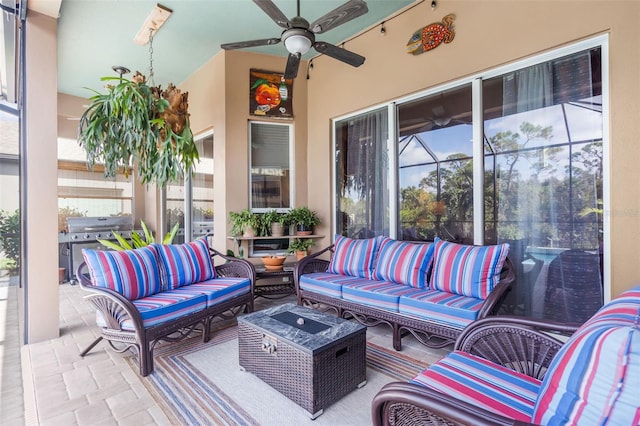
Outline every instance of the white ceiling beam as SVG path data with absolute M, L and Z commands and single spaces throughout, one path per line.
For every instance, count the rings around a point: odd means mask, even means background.
M 158 3 L 146 19 L 134 38 L 134 42 L 140 45 L 146 45 L 149 41 L 150 31 L 152 30 L 154 36 L 160 28 L 172 14 L 172 10 Z

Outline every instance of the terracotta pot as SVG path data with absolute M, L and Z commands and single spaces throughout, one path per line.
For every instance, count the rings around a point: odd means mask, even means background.
M 297 260 L 301 260 L 303 258 L 307 255 L 307 251 L 296 251 L 296 256 Z
M 306 225 L 298 224 L 296 226 L 296 235 L 302 236 L 311 235 L 312 233 L 312 228 Z

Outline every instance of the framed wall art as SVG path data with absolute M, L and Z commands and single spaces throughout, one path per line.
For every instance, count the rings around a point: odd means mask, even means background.
M 284 79 L 283 73 L 252 69 L 250 71 L 250 97 L 249 102 L 251 115 L 268 117 L 293 119 L 292 103 L 293 83 L 293 79 Z

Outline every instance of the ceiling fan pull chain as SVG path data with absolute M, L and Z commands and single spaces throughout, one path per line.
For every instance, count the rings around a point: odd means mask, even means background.
M 153 61 L 153 28 L 149 28 L 149 66 L 148 85 L 151 86 L 155 84 L 154 80 Z

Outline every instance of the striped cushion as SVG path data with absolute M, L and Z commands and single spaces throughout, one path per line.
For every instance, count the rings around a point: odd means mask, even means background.
M 373 271 L 373 265 L 381 239 L 380 237 L 365 239 L 354 239 L 337 235 L 335 236 L 334 253 L 330 261 L 327 272 L 338 274 L 372 279 Z
M 424 288 L 427 284 L 427 273 L 431 262 L 433 251 L 433 244 L 401 242 L 391 239 L 386 239 L 381 243 L 373 276 L 374 279 L 409 285 L 416 288 Z
M 342 288 L 342 299 L 394 312 L 398 312 L 398 303 L 400 296 L 409 294 L 420 291 L 414 287 L 393 283 L 386 281 L 379 281 L 360 279 L 362 280 L 345 283 Z
M 171 290 L 182 286 L 200 282 L 215 278 L 215 270 L 212 263 L 206 238 L 199 238 L 197 240 L 183 244 L 169 245 L 155 245 L 157 246 L 162 267 L 165 289 Z
M 543 424 L 640 424 L 640 399 L 638 395 L 640 388 L 640 299 L 636 298 L 635 302 L 627 296 L 606 305 L 579 329 L 561 349 L 552 362 L 542 384 L 540 397 L 535 406 L 533 422 Z M 620 312 L 616 319 L 616 311 Z M 633 316 L 636 320 L 630 321 Z
M 246 278 L 226 278 L 217 278 L 181 287 L 175 290 L 176 293 L 184 292 L 197 293 L 205 295 L 207 299 L 207 307 L 210 307 L 233 298 L 250 292 L 251 288 L 251 280 Z
M 326 295 L 336 298 L 342 298 L 342 287 L 345 282 L 364 280 L 363 278 L 341 275 L 334 274 L 326 272 L 305 274 L 300 277 L 299 282 L 300 289 Z
M 136 300 L 160 292 L 161 286 L 160 272 L 158 267 L 157 250 L 153 245 L 137 249 L 122 251 L 109 251 L 86 249 L 82 249 L 83 256 L 88 268 L 93 284 L 97 286 L 114 290 L 130 300 Z
M 398 308 L 400 313 L 430 319 L 428 320 L 444 323 L 453 327 L 462 329 L 472 322 L 477 319 L 479 312 L 485 302 L 481 299 L 430 289 L 422 289 L 420 291 L 401 296 L 399 300 L 399 304 Z
M 433 271 L 431 277 L 430 288 L 466 296 L 486 299 L 493 288 L 499 281 L 501 271 L 509 250 L 509 244 L 504 244 L 489 246 L 474 246 L 464 245 L 443 241 L 436 237 L 434 247 Z
M 152 327 L 165 322 L 173 320 L 179 317 L 200 311 L 206 307 L 207 303 L 207 299 L 205 295 L 196 291 L 192 292 L 173 290 L 175 291 L 167 291 L 136 300 L 132 302 L 139 311 L 142 319 L 144 328 Z M 127 318 L 120 326 L 125 330 L 135 330 L 131 320 Z M 106 323 L 98 310 L 96 321 L 99 327 L 106 327 Z
M 540 381 L 531 377 L 490 362 L 484 359 L 464 352 L 455 351 L 434 364 L 414 378 L 411 382 L 427 387 L 503 416 L 527 422 L 531 421 L 534 405 L 540 386 Z

